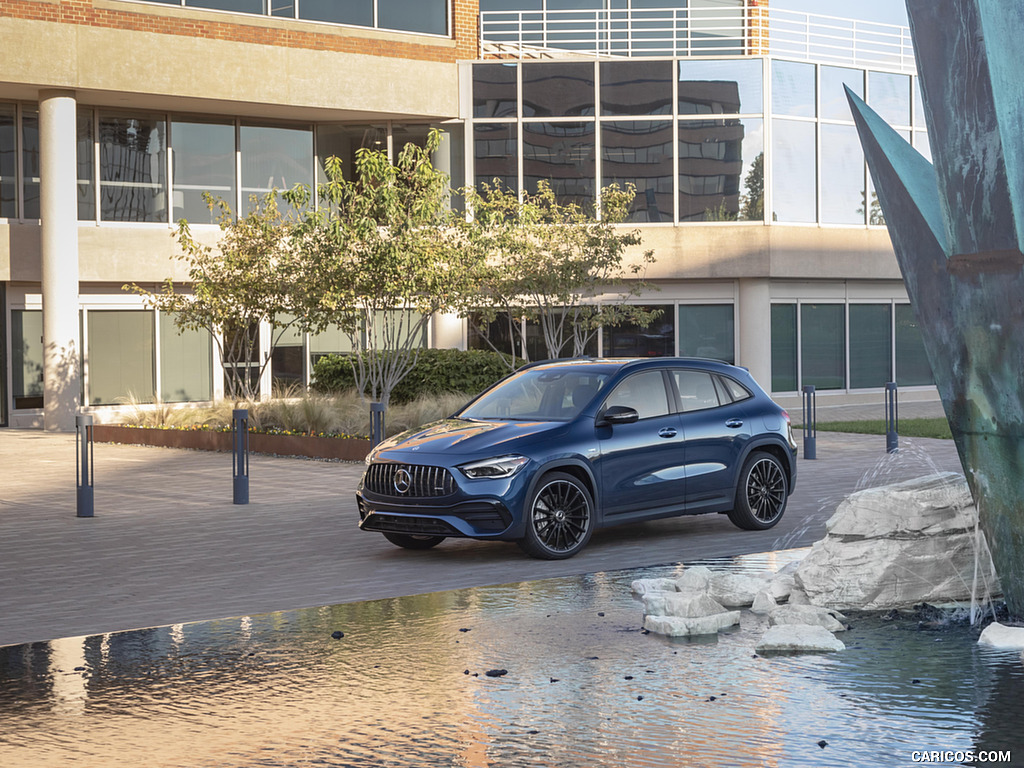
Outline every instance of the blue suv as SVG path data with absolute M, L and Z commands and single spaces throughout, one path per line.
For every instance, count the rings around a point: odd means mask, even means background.
M 546 559 L 570 558 L 586 546 L 595 528 L 686 514 L 725 513 L 736 526 L 749 530 L 769 529 L 781 519 L 796 480 L 796 447 L 788 414 L 770 399 L 745 369 L 710 360 L 674 358 L 558 360 L 529 365 L 492 386 L 451 417 L 390 438 L 374 448 L 366 459 L 367 467 L 356 493 L 362 530 L 381 532 L 393 544 L 412 549 L 427 549 L 450 537 L 516 541 L 528 555 Z

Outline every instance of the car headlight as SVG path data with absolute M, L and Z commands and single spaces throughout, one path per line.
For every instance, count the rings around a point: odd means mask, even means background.
M 473 462 L 459 466 L 458 469 L 467 477 L 471 479 L 492 478 L 505 478 L 513 476 L 524 465 L 530 460 L 526 457 L 519 455 L 510 455 Z

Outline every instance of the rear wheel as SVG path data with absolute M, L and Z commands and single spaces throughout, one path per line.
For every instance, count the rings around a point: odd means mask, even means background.
M 786 474 L 782 465 L 776 457 L 769 453 L 755 450 L 747 459 L 743 466 L 737 487 L 734 508 L 728 514 L 730 519 L 737 527 L 747 530 L 763 530 L 773 527 L 781 518 L 788 502 L 788 483 Z
M 397 546 L 404 548 L 416 550 L 425 550 L 433 547 L 441 543 L 446 538 L 443 536 L 419 535 L 404 534 L 389 532 L 384 532 L 383 535 L 388 541 Z
M 530 556 L 542 559 L 565 559 L 573 556 L 585 547 L 591 536 L 593 528 L 594 504 L 589 492 L 582 482 L 572 475 L 561 472 L 550 472 L 542 477 L 526 506 L 526 535 L 516 543 Z

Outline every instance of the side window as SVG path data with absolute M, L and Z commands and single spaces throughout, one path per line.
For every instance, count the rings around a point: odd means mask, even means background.
M 617 405 L 632 408 L 638 412 L 640 419 L 644 419 L 666 415 L 670 412 L 665 386 L 661 370 L 648 370 L 630 376 L 618 384 L 609 395 L 604 404 L 605 408 Z
M 726 376 L 720 376 L 720 381 L 724 383 L 730 394 L 733 401 L 736 402 L 750 398 L 752 395 L 745 387 L 736 381 Z
M 673 370 L 672 374 L 680 397 L 680 410 L 687 412 L 719 407 L 720 403 L 711 374 L 703 371 L 685 370 Z

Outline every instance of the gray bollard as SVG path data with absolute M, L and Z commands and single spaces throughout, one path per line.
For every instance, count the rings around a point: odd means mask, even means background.
M 76 415 L 76 474 L 77 494 L 76 499 L 77 517 L 94 517 L 94 466 L 93 415 Z
M 234 409 L 232 419 L 232 449 L 233 471 L 233 504 L 249 504 L 249 446 L 248 409 Z
M 371 445 L 375 446 L 384 440 L 385 430 L 385 412 L 386 408 L 384 404 L 379 402 L 371 402 L 370 407 Z
M 898 451 L 898 407 L 897 384 L 894 382 L 888 382 L 885 388 L 885 418 L 886 440 L 886 449 L 887 453 L 893 453 Z
M 804 448 L 803 459 L 816 459 L 816 394 L 814 385 L 804 385 L 803 390 L 803 440 Z

